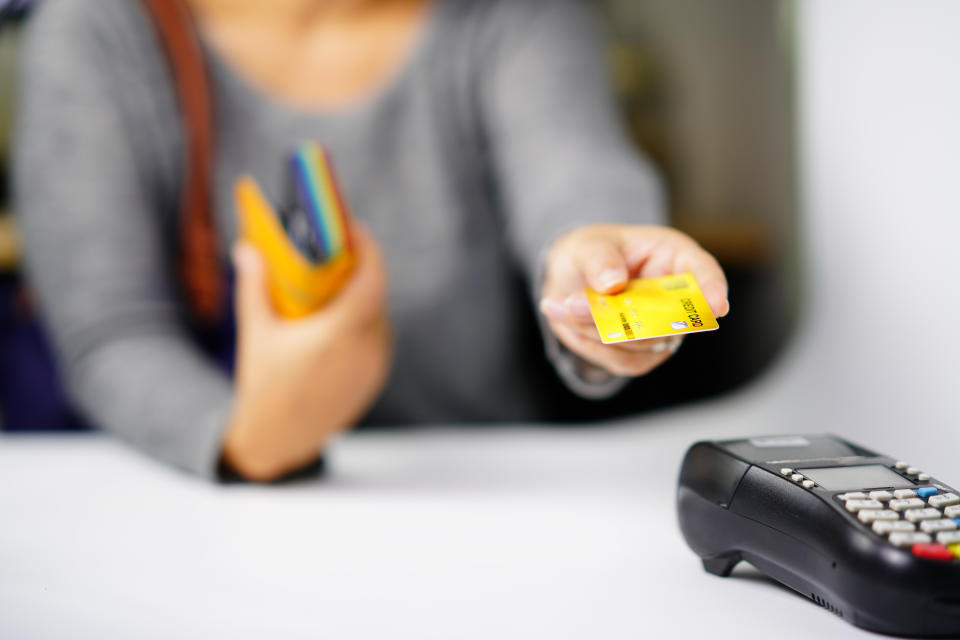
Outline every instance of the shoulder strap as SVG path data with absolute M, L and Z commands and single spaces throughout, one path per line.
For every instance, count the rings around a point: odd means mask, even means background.
M 142 0 L 157 31 L 170 67 L 176 88 L 183 127 L 185 151 L 184 180 L 180 196 L 178 266 L 188 302 L 196 320 L 213 323 L 222 312 L 222 286 L 217 237 L 212 214 L 213 111 L 210 87 L 200 43 L 189 10 L 181 0 Z

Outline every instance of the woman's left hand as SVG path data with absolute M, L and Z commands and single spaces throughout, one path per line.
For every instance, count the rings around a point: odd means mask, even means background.
M 669 227 L 624 225 L 595 225 L 581 228 L 562 236 L 552 246 L 547 258 L 546 272 L 540 308 L 556 336 L 567 348 L 587 361 L 617 376 L 638 376 L 646 374 L 669 358 L 679 345 L 681 338 L 675 337 L 634 341 L 613 345 L 602 344 L 583 291 L 587 286 L 604 295 L 621 292 L 631 278 L 645 278 L 690 272 L 695 276 L 714 315 L 720 318 L 729 312 L 728 287 L 723 271 L 715 259 L 687 235 Z

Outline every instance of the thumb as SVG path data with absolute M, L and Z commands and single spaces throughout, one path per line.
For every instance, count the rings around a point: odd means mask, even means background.
M 618 243 L 612 238 L 604 236 L 595 236 L 583 240 L 574 247 L 574 261 L 587 285 L 599 293 L 614 293 L 623 289 L 628 281 L 629 275 L 626 261 Z
M 275 320 L 275 312 L 268 294 L 265 265 L 260 254 L 254 246 L 245 241 L 239 241 L 234 247 L 232 255 L 236 276 L 235 306 L 238 325 L 242 328 L 246 326 L 258 326 Z

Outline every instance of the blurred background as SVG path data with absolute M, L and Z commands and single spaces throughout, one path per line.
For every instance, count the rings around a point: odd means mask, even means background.
M 790 334 L 799 304 L 794 225 L 795 216 L 794 79 L 791 46 L 793 3 L 786 0 L 727 0 L 721 4 L 694 0 L 593 0 L 607 27 L 609 65 L 631 136 L 660 168 L 669 186 L 674 224 L 694 237 L 719 258 L 730 278 L 732 314 L 709 340 L 688 340 L 676 358 L 643 380 L 642 393 L 627 393 L 600 411 L 593 407 L 580 417 L 618 414 L 648 410 L 723 393 L 757 376 L 776 356 Z M 34 1 L 7 1 L 0 27 L 0 358 L 22 358 L 44 348 L 44 337 L 31 319 L 30 302 L 23 286 L 16 226 L 10 208 L 6 175 L 18 40 Z M 55 377 L 48 363 L 36 363 L 29 379 L 0 374 L 0 398 L 7 411 L 5 430 L 44 430 L 44 424 L 19 424 L 17 405 L 23 386 Z M 49 407 L 49 424 L 62 424 L 69 407 Z M 711 375 L 689 376 L 692 367 Z M 80 429 L 79 420 L 67 420 Z
M 290 486 L 284 494 L 251 486 L 211 490 L 149 466 L 105 440 L 0 437 L 5 486 L 28 489 L 1 492 L 5 516 L 0 557 L 9 584 L 6 628 L 50 628 L 75 637 L 78 618 L 110 635 L 126 628 L 177 637 L 185 629 L 231 629 L 236 637 L 277 635 L 278 620 L 314 630 L 321 601 L 323 629 L 381 637 L 411 628 L 422 638 L 424 618 L 462 636 L 468 620 L 478 638 L 520 629 L 530 635 L 613 637 L 677 635 L 677 621 L 716 637 L 744 637 L 735 607 L 750 601 L 754 634 L 782 632 L 785 620 L 811 638 L 859 633 L 834 616 L 794 609 L 793 594 L 753 578 L 723 584 L 705 578 L 678 536 L 650 522 L 670 521 L 676 494 L 656 489 L 672 481 L 685 449 L 696 439 L 797 432 L 832 432 L 920 466 L 947 481 L 957 462 L 960 351 L 957 242 L 960 237 L 960 85 L 958 81 L 960 2 L 955 0 L 592 0 L 607 22 L 610 67 L 631 134 L 661 168 L 669 183 L 675 223 L 717 254 L 731 279 L 732 313 L 716 334 L 691 337 L 672 362 L 641 382 L 628 409 L 657 413 L 626 425 L 540 434 L 454 433 L 349 438 L 339 447 L 329 482 Z M 20 292 L 18 244 L 0 182 L 0 357 L 42 338 L 24 319 L 29 306 Z M 0 23 L 0 173 L 5 172 L 12 70 L 22 12 Z M 685 616 L 677 590 L 703 604 L 702 616 Z M 0 393 L 15 401 L 17 384 L 0 366 Z
M 724 393 L 754 379 L 773 361 L 791 335 L 800 306 L 798 269 L 796 180 L 797 172 L 793 38 L 796 6 L 788 0 L 726 0 L 720 3 L 697 0 L 597 0 L 610 34 L 610 65 L 629 127 L 638 146 L 654 159 L 669 183 L 673 224 L 695 238 L 721 261 L 730 282 L 731 315 L 722 321 L 722 329 L 708 340 L 688 339 L 678 356 L 643 381 L 641 397 L 658 406 Z

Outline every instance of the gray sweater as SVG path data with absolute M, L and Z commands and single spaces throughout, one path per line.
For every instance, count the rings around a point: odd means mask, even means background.
M 545 250 L 559 234 L 581 225 L 602 222 L 653 223 L 662 221 L 661 190 L 649 165 L 632 150 L 621 130 L 601 58 L 601 45 L 588 11 L 574 0 L 441 0 L 435 5 L 418 48 L 401 73 L 377 93 L 345 111 L 310 113 L 284 106 L 250 86 L 208 48 L 216 107 L 215 216 L 225 260 L 237 230 L 230 189 L 238 174 L 251 173 L 274 196 L 281 194 L 285 158 L 298 142 L 315 138 L 331 149 L 354 214 L 367 223 L 384 247 L 390 273 L 390 310 L 397 338 L 396 360 L 388 385 L 366 421 L 385 423 L 535 420 L 539 410 L 527 364 L 542 344 L 521 334 L 519 318 L 530 314 L 531 295 L 515 296 L 518 273 L 535 295 Z M 170 252 L 182 169 L 183 144 L 171 79 L 150 24 L 135 0 L 43 0 L 30 28 L 23 56 L 14 174 L 16 206 L 24 229 L 29 270 L 73 399 L 90 420 L 173 465 L 209 476 L 214 472 L 233 393 L 231 379 L 195 345 L 186 329 Z M 606 393 L 577 378 L 570 360 L 548 335 L 545 342 L 562 379 L 583 395 Z

